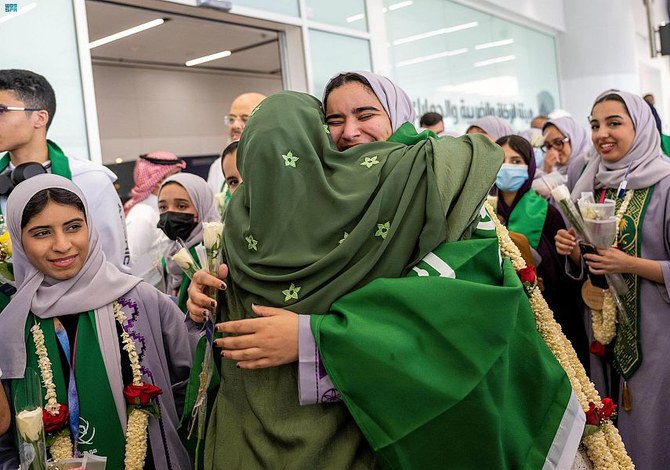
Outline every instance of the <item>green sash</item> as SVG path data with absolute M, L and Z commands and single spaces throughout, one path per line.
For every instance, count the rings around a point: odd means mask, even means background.
M 94 311 L 79 314 L 76 338 L 76 345 L 71 345 L 74 352 L 76 385 L 77 386 L 80 412 L 79 428 L 80 432 L 78 448 L 81 452 L 86 451 L 107 457 L 107 468 L 123 468 L 125 440 L 109 383 L 106 376 L 104 363 L 98 343 Z M 68 395 L 57 340 L 52 319 L 41 320 L 30 313 L 26 322 L 25 332 L 27 352 L 27 367 L 33 368 L 41 376 L 36 349 L 30 329 L 35 322 L 39 323 L 44 334 L 46 347 L 51 363 L 53 378 L 59 403 L 68 404 Z M 24 379 L 16 379 L 12 385 L 13 392 L 18 382 Z
M 640 338 L 640 281 L 638 276 L 628 273 L 622 273 L 623 277 L 629 290 L 621 299 L 626 308 L 626 320 L 622 320 L 617 323 L 617 332 L 613 349 L 612 367 L 628 381 L 641 364 L 643 359 Z M 636 189 L 623 218 L 623 222 L 618 235 L 618 246 L 627 254 L 637 257 L 641 257 L 642 237 L 642 224 L 647 206 L 653 191 L 653 187 L 637 190 Z M 616 209 L 618 210 L 622 202 L 622 198 L 616 198 L 616 189 L 608 189 L 606 197 L 616 199 Z
M 48 153 L 48 158 L 51 162 L 51 167 L 52 173 L 66 178 L 72 181 L 72 176 L 68 161 L 68 157 L 65 156 L 63 151 L 58 145 L 47 139 Z M 9 152 L 6 152 L 0 159 L 0 172 L 4 171 L 8 166 L 10 161 Z
M 520 199 L 510 215 L 507 226 L 510 231 L 520 233 L 526 236 L 532 248 L 537 249 L 540 241 L 548 209 L 548 201 L 540 196 L 533 190 L 529 190 Z
M 444 243 L 423 259 L 406 278 L 378 279 L 336 301 L 329 315 L 312 315 L 311 323 L 323 363 L 346 405 L 383 465 L 388 468 L 474 468 L 478 466 L 503 469 L 542 468 L 557 434 L 571 395 L 571 386 L 565 373 L 537 331 L 530 305 L 520 281 L 509 261 L 505 260 L 501 271 L 497 238 Z M 474 236 L 484 232 L 480 226 Z

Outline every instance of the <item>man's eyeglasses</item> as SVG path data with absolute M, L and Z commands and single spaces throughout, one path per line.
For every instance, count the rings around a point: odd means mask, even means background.
M 39 108 L 34 108 L 20 107 L 10 106 L 0 105 L 0 115 L 1 115 L 9 111 L 37 111 L 42 110 Z
M 228 125 L 232 125 L 238 120 L 244 124 L 246 124 L 249 118 L 249 116 L 248 115 L 244 115 L 240 116 L 234 115 L 230 114 L 232 115 L 226 115 L 224 119 L 225 123 Z
M 569 142 L 569 137 L 566 137 L 562 139 L 555 139 L 554 141 L 543 144 L 540 148 L 545 153 L 552 149 L 553 148 L 557 150 L 557 151 L 561 151 L 563 148 L 565 143 Z

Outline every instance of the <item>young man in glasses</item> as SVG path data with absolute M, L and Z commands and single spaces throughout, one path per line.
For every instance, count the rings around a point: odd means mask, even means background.
M 25 178 L 38 173 L 51 172 L 71 179 L 82 189 L 90 205 L 91 215 L 102 240 L 102 246 L 107 259 L 125 272 L 130 272 L 130 257 L 127 244 L 123 210 L 120 199 L 113 185 L 116 175 L 103 166 L 90 161 L 67 157 L 55 143 L 47 139 L 47 132 L 53 120 L 56 109 L 55 91 L 43 76 L 27 70 L 6 69 L 0 71 L 0 194 L 0 210 L 5 213 L 7 197 L 15 185 Z M 0 309 L 4 307 L 0 298 Z
M 240 139 L 241 134 L 252 111 L 266 96 L 255 92 L 242 94 L 235 98 L 231 105 L 229 113 L 225 119 L 226 124 L 228 127 L 229 143 Z M 222 192 L 225 181 L 221 166 L 221 158 L 218 158 L 211 164 L 207 180 L 212 189 L 216 193 Z

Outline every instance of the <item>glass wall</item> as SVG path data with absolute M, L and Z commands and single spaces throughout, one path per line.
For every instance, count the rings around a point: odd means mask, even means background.
M 257 9 L 266 12 L 281 14 L 289 16 L 299 16 L 298 0 L 275 0 L 271 1 L 265 0 L 233 0 L 233 5 Z
M 0 4 L 0 42 L 3 46 L 0 68 L 28 69 L 45 76 L 55 90 L 57 101 L 57 111 L 47 136 L 58 143 L 68 155 L 89 159 L 89 153 L 76 34 L 72 0 L 2 0 Z
M 525 129 L 533 115 L 549 113 L 560 104 L 554 37 L 447 0 L 423 0 L 405 3 L 402 8 L 394 8 L 398 0 L 384 0 L 386 11 L 376 13 L 384 15 L 390 66 L 393 78 L 406 90 L 412 99 L 418 116 L 428 111 L 436 111 L 444 116 L 447 130 L 463 133 L 471 121 L 483 115 L 494 115 L 507 119 L 517 131 Z
M 340 0 L 336 1 L 326 0 L 306 0 L 306 6 L 307 10 L 306 15 L 307 19 L 331 25 L 344 27 L 362 31 L 367 31 L 367 22 L 365 4 L 365 0 Z
M 309 36 L 312 68 L 313 90 L 314 95 L 321 98 L 326 82 L 335 74 L 343 71 L 358 70 L 371 70 L 369 41 L 363 39 L 315 30 L 309 30 Z

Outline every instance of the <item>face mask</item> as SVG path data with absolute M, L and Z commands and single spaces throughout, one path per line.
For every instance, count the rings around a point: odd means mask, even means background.
M 507 164 L 503 164 L 498 172 L 496 180 L 496 185 L 498 189 L 504 192 L 514 192 L 518 190 L 528 178 L 528 165 Z
M 181 213 L 168 211 L 164 213 L 160 214 L 159 221 L 157 225 L 166 235 L 170 239 L 175 241 L 178 237 L 182 240 L 186 240 L 197 225 L 194 214 Z

